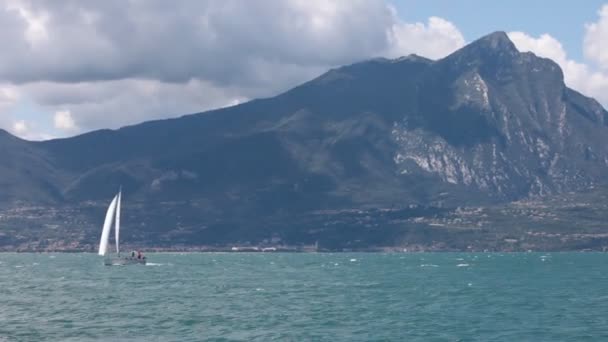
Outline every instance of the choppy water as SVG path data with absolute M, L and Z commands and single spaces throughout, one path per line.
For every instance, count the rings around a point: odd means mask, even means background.
M 234 254 L 205 254 L 149 254 L 150 266 L 104 267 L 99 257 L 91 254 L 0 254 L 0 341 L 379 341 L 608 341 L 608 254 L 591 253 L 523 254 Z

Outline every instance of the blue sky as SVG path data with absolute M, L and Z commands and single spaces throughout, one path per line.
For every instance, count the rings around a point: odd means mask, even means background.
M 255 98 L 272 96 L 317 76 L 330 68 L 380 56 L 393 58 L 413 53 L 435 59 L 443 57 L 479 37 L 498 30 L 506 31 L 520 51 L 529 51 L 554 60 L 562 67 L 567 85 L 608 105 L 608 1 L 589 0 L 576 2 L 527 0 L 495 1 L 467 0 L 185 0 L 170 2 L 165 0 L 127 1 L 120 0 L 86 1 L 57 0 L 49 1 L 10 0 L 0 3 L 0 39 L 3 43 L 3 52 L 0 56 L 0 127 L 23 138 L 36 140 L 69 136 L 103 128 L 116 128 L 149 120 L 168 118 L 235 104 Z
M 522 31 L 534 36 L 547 33 L 558 39 L 564 46 L 569 56 L 577 60 L 583 60 L 582 43 L 585 32 L 584 27 L 586 23 L 597 20 L 597 12 L 606 1 L 602 0 L 569 1 L 559 0 L 513 0 L 505 1 L 463 0 L 459 1 L 443 0 L 392 0 L 392 4 L 398 11 L 400 17 L 404 20 L 410 22 L 424 21 L 431 16 L 438 16 L 454 23 L 469 42 L 488 33 L 495 31 Z

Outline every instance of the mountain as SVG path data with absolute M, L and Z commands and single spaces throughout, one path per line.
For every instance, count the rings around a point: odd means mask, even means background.
M 32 143 L 13 136 L 4 130 L 0 130 L 0 154 L 2 158 L 0 164 L 0 187 L 2 191 L 0 198 L 0 205 L 12 204 L 19 201 L 27 201 L 34 200 L 38 203 L 54 204 L 62 201 L 63 197 L 56 185 L 62 181 L 62 172 L 53 165 L 50 155 L 44 150 L 39 148 Z
M 426 229 L 410 219 L 438 215 L 452 208 L 467 206 L 492 206 L 524 199 L 553 196 L 603 185 L 608 165 L 608 113 L 595 101 L 565 86 L 561 69 L 554 61 L 518 51 L 505 33 L 497 32 L 484 37 L 442 59 L 434 61 L 413 55 L 393 60 L 376 59 L 334 69 L 317 78 L 273 98 L 256 100 L 232 107 L 172 119 L 148 122 L 115 130 L 101 130 L 71 138 L 31 143 L 0 133 L 0 149 L 7 155 L 0 166 L 0 173 L 7 189 L 0 201 L 9 210 L 19 205 L 69 208 L 82 218 L 80 240 L 93 244 L 102 215 L 102 206 L 122 184 L 132 209 L 126 222 L 135 226 L 132 237 L 146 238 L 149 245 L 257 243 L 271 239 L 291 244 L 322 242 L 329 246 L 360 246 L 401 245 L 419 241 L 453 239 L 453 233 Z M 94 210 L 82 205 L 95 202 Z M 367 213 L 360 217 L 352 212 Z

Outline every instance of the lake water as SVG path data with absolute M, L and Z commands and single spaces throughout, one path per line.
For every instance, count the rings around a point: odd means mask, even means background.
M 608 341 L 608 253 L 569 253 L 471 254 L 449 253 L 378 254 L 258 254 L 254 253 L 148 254 L 149 266 L 104 267 L 100 257 L 92 254 L 0 254 L 0 341 L 410 341 Z

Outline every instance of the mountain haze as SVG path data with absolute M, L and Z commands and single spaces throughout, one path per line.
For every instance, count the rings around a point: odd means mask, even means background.
M 23 205 L 77 209 L 86 201 L 99 206 L 79 212 L 86 227 L 68 227 L 86 231 L 78 237 L 82 243 L 94 243 L 103 209 L 121 184 L 126 194 L 126 222 L 131 224 L 133 242 L 145 236 L 148 244 L 227 244 L 271 239 L 292 244 L 321 242 L 333 246 L 397 245 L 452 238 L 453 232 L 428 230 L 407 220 L 412 217 L 427 217 L 460 206 L 492 206 L 532 198 L 543 198 L 602 186 L 608 166 L 608 114 L 599 103 L 565 86 L 561 69 L 555 62 L 529 53 L 520 53 L 504 32 L 494 32 L 437 61 L 413 55 L 393 60 L 376 59 L 334 69 L 315 79 L 275 97 L 173 119 L 153 121 L 114 130 L 96 131 L 71 138 L 29 143 L 0 131 L 0 149 L 4 156 L 0 171 L 5 187 L 0 202 L 7 210 Z M 399 212 L 399 217 L 351 221 L 347 214 L 338 219 L 330 213 L 388 209 Z

